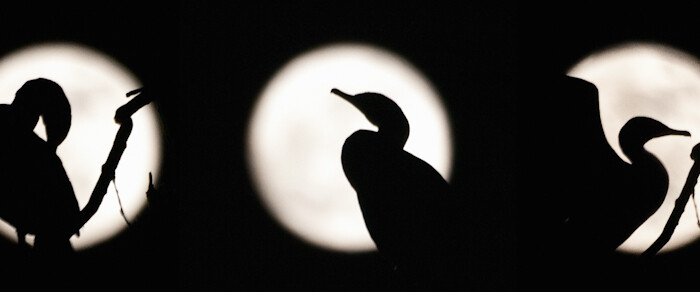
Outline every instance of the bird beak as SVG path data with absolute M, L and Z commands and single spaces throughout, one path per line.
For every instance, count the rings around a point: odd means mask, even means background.
M 331 90 L 331 93 L 335 94 L 352 103 L 351 98 L 354 96 L 345 93 L 335 88 Z
M 675 135 L 686 136 L 690 137 L 691 136 L 690 132 L 686 131 L 677 130 L 671 129 L 668 130 L 670 131 L 665 134 L 668 135 Z

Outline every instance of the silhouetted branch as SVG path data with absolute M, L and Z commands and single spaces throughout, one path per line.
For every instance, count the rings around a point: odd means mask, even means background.
M 126 104 L 117 109 L 115 116 L 115 122 L 122 124 L 117 133 L 111 150 L 106 161 L 102 167 L 102 172 L 91 195 L 90 199 L 87 205 L 81 210 L 78 225 L 78 230 L 96 213 L 101 203 L 110 183 L 114 178 L 116 168 L 126 147 L 128 139 L 133 128 L 133 123 L 130 116 L 139 109 L 149 103 L 152 99 L 147 95 L 143 94 L 142 88 L 127 93 L 127 97 L 134 94 L 139 94 Z
M 693 148 L 691 154 L 691 158 L 695 161 L 689 172 L 688 177 L 679 197 L 676 200 L 674 208 L 660 236 L 642 255 L 647 256 L 655 255 L 671 238 L 688 202 L 690 196 L 694 193 L 694 189 L 698 179 L 698 175 L 700 175 L 700 163 L 698 160 L 700 157 L 700 143 Z
M 135 95 L 131 101 L 117 109 L 116 113 L 114 118 L 116 122 L 122 124 L 124 120 L 129 119 L 138 110 L 152 101 L 151 94 L 145 94 L 143 88 L 138 88 L 140 89 L 132 90 L 125 95 L 128 97 Z
M 131 132 L 133 124 L 130 118 L 129 120 L 124 121 L 118 131 L 111 151 L 110 152 L 106 162 L 102 165 L 102 172 L 91 195 L 89 202 L 81 211 L 79 225 L 80 229 L 97 211 L 102 201 L 110 182 L 114 177 L 116 168 L 126 146 L 127 140 Z

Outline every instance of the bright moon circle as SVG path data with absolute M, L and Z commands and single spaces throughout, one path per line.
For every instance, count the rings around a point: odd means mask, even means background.
M 57 151 L 74 189 L 81 210 L 86 205 L 110 151 L 119 126 L 113 120 L 116 109 L 130 100 L 124 96 L 128 92 L 142 86 L 136 77 L 115 60 L 91 48 L 71 43 L 44 43 L 23 48 L 4 56 L 0 60 L 0 103 L 8 104 L 12 102 L 16 92 L 26 81 L 42 77 L 54 81 L 61 86 L 69 100 L 72 111 L 72 123 L 68 135 Z M 145 206 L 149 171 L 157 179 L 160 170 L 161 150 L 161 130 L 158 116 L 152 105 L 147 105 L 132 116 L 134 127 L 116 171 L 116 185 L 127 219 L 133 222 Z M 80 231 L 80 236 L 73 236 L 70 241 L 76 251 L 94 246 L 108 240 L 128 227 L 121 215 L 114 184 L 111 184 L 97 212 Z M 14 227 L 0 220 L 0 234 L 13 241 L 17 241 Z M 39 122 L 34 132 L 45 139 L 43 123 Z M 33 236 L 28 236 L 28 243 L 33 244 Z
M 279 223 L 301 239 L 316 246 L 336 251 L 357 252 L 374 250 L 375 246 L 365 226 L 355 192 L 345 177 L 341 162 L 341 151 L 346 138 L 356 131 L 362 129 L 377 130 L 360 111 L 341 98 L 330 93 L 334 87 L 350 94 L 377 92 L 391 98 L 401 107 L 408 119 L 411 130 L 405 150 L 428 162 L 448 180 L 452 165 L 452 140 L 449 123 L 441 98 L 425 77 L 408 62 L 395 54 L 373 46 L 358 44 L 335 44 L 315 49 L 292 59 L 273 76 L 260 95 L 251 117 L 248 132 L 247 156 L 254 183 L 265 206 Z
M 618 139 L 619 131 L 628 120 L 636 116 L 647 116 L 658 120 L 672 128 L 689 131 L 693 137 L 670 136 L 658 138 L 649 142 L 645 148 L 661 160 L 669 175 L 669 188 L 664 204 L 617 249 L 629 253 L 640 253 L 647 249 L 660 235 L 674 207 L 675 200 L 679 196 L 693 162 L 689 156 L 694 145 L 700 141 L 700 64 L 696 58 L 688 54 L 664 45 L 649 43 L 629 43 L 591 54 L 569 70 L 568 75 L 586 80 L 595 84 L 599 91 L 600 111 L 603 128 L 608 142 L 622 158 L 629 162 L 620 149 Z M 660 252 L 664 252 L 676 249 L 697 240 L 700 234 L 692 198 L 688 203 L 672 238 Z

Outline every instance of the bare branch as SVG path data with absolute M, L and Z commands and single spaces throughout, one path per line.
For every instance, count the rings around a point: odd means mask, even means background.
M 674 208 L 660 236 L 646 251 L 642 253 L 642 256 L 651 256 L 657 254 L 671 238 L 688 202 L 689 198 L 693 195 L 695 186 L 697 184 L 698 176 L 700 173 L 700 163 L 697 158 L 700 158 L 700 143 L 693 147 L 691 154 L 691 158 L 695 161 L 689 172 L 688 177 L 679 197 L 676 200 Z
M 139 109 L 152 101 L 151 95 L 144 94 L 143 88 L 128 92 L 127 96 L 138 94 L 126 104 L 117 109 L 115 116 L 115 122 L 122 124 L 117 133 L 111 150 L 106 161 L 102 167 L 102 172 L 94 188 L 89 201 L 85 207 L 81 210 L 77 229 L 80 229 L 97 211 L 101 204 L 110 182 L 114 180 L 116 168 L 127 145 L 127 141 L 133 128 L 133 122 L 130 116 Z

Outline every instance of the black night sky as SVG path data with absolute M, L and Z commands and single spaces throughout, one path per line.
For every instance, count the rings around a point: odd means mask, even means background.
M 456 146 L 452 184 L 456 190 L 469 196 L 470 259 L 468 291 L 510 291 L 541 287 L 541 281 L 557 281 L 538 274 L 533 267 L 543 260 L 527 251 L 540 240 L 530 235 L 529 215 L 542 206 L 531 206 L 527 193 L 519 188 L 524 180 L 533 179 L 533 166 L 521 163 L 528 150 L 520 147 L 519 139 L 527 139 L 515 119 L 531 114 L 527 101 L 548 88 L 544 81 L 552 74 L 560 74 L 588 53 L 623 41 L 644 40 L 662 42 L 700 57 L 700 42 L 688 24 L 694 19 L 668 16 L 671 11 L 654 7 L 611 7 L 595 6 L 529 7 L 522 3 L 438 5 L 434 3 L 417 4 L 335 3 L 265 5 L 254 3 L 185 1 L 161 6 L 146 6 L 128 2 L 17 7 L 17 14 L 3 20 L 5 24 L 0 55 L 39 41 L 69 41 L 88 45 L 116 58 L 159 94 L 156 104 L 163 121 L 165 136 L 164 162 L 160 188 L 168 197 L 162 210 L 147 210 L 133 227 L 108 243 L 78 253 L 75 277 L 71 282 L 76 288 L 119 289 L 236 290 L 291 289 L 309 291 L 402 291 L 406 286 L 378 253 L 350 254 L 320 250 L 304 243 L 280 227 L 265 211 L 252 185 L 245 161 L 245 133 L 253 103 L 269 78 L 290 59 L 310 49 L 335 42 L 359 42 L 377 45 L 406 58 L 429 78 L 444 99 L 452 123 Z M 603 274 L 617 273 L 610 285 L 625 287 L 630 279 L 639 279 L 632 286 L 683 280 L 699 270 L 694 264 L 700 247 L 696 244 L 645 263 L 628 256 L 613 257 L 601 264 Z M 11 243 L 1 242 L 2 271 L 11 272 L 18 258 Z

